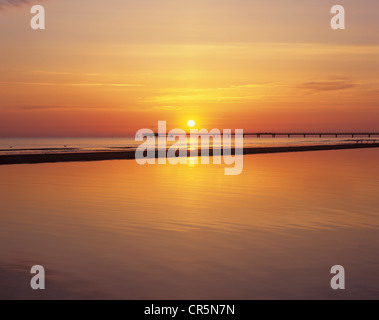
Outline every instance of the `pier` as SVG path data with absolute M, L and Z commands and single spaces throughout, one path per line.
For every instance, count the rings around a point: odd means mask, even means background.
M 339 138 L 337 137 L 352 137 L 350 138 L 361 137 L 361 138 L 366 137 L 370 138 L 373 137 L 379 137 L 379 132 L 252 132 L 248 133 L 243 133 L 243 137 L 252 136 L 256 136 L 257 138 L 266 137 L 270 137 L 274 138 L 279 137 L 289 137 L 287 138 L 296 137 L 304 137 L 302 138 L 311 137 L 317 137 L 322 138 L 324 136 Z M 162 137 L 173 136 L 183 135 L 179 133 L 174 134 L 162 133 L 154 133 L 155 137 L 164 136 Z M 216 136 L 212 133 L 199 133 L 199 136 L 203 135 Z M 227 134 L 227 136 L 236 136 L 235 132 L 230 134 Z M 191 133 L 186 133 L 187 136 Z M 219 133 L 222 134 L 222 132 Z M 145 135 L 148 136 L 148 134 Z

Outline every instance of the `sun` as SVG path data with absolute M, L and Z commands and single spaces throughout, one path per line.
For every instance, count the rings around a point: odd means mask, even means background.
M 188 126 L 191 127 L 191 128 L 195 126 L 195 121 L 193 120 L 189 120 L 187 123 Z

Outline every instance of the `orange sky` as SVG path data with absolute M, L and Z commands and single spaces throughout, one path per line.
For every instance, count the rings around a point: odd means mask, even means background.
M 330 28 L 330 9 L 337 1 L 221 0 L 121 0 L 99 1 L 47 0 L 37 2 L 44 5 L 46 10 L 46 30 L 34 31 L 29 27 L 31 3 L 14 6 L 0 0 L 0 137 L 55 136 L 119 136 L 132 135 L 141 128 L 157 128 L 157 120 L 166 120 L 169 127 L 185 127 L 188 119 L 194 119 L 199 127 L 212 128 L 241 128 L 247 131 L 266 130 L 378 130 L 379 110 L 379 35 L 379 2 L 375 0 L 355 1 L 351 0 L 339 1 L 346 8 L 346 31 L 335 31 Z

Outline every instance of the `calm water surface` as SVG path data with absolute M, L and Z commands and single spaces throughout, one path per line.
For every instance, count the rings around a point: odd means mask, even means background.
M 217 165 L 166 165 L 140 166 L 132 160 L 95 162 L 0 166 L 0 298 L 91 298 L 152 299 L 215 299 L 372 298 L 379 299 L 379 149 L 283 154 L 252 155 L 244 157 L 244 170 L 241 176 L 224 176 L 224 167 Z M 36 264 L 44 265 L 47 273 L 47 288 L 43 293 L 30 290 L 30 267 Z M 345 266 L 347 291 L 337 292 L 330 290 L 330 268 L 337 264 Z

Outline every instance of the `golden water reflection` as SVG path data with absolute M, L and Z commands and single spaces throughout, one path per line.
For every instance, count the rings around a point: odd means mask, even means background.
M 57 293 L 64 297 L 76 297 L 179 299 L 185 298 L 198 299 L 304 298 L 335 297 L 328 286 L 330 265 L 342 264 L 349 270 L 351 290 L 346 292 L 346 297 L 379 297 L 378 259 L 376 254 L 379 247 L 379 200 L 377 196 L 379 188 L 378 150 L 353 150 L 248 156 L 244 156 L 244 172 L 238 176 L 225 176 L 223 165 L 194 165 L 195 158 L 189 158 L 188 165 L 150 165 L 140 166 L 134 161 L 115 161 L 7 166 L 0 166 L 0 247 L 2 255 L 1 269 L 11 273 L 15 265 L 41 264 L 54 271 L 50 280 Z M 14 291 L 22 297 L 29 291 Z M 0 296 L 6 296 L 8 292 L 0 291 Z

